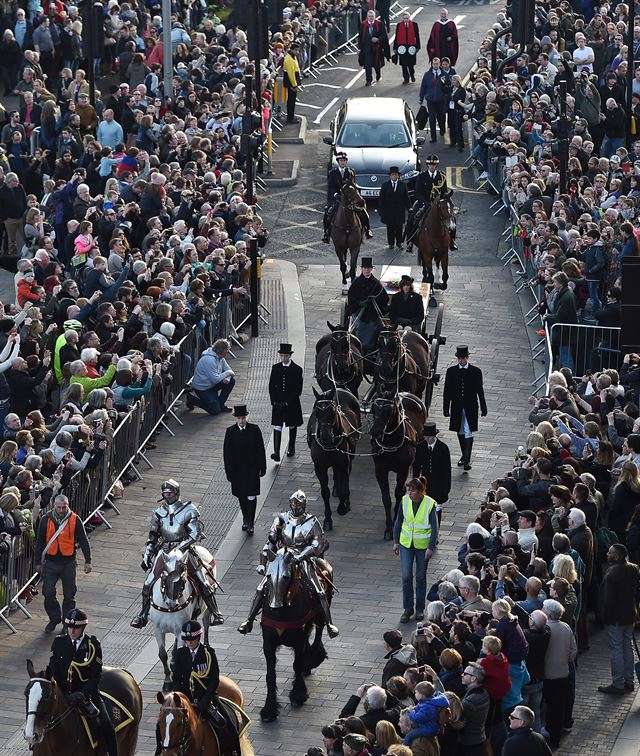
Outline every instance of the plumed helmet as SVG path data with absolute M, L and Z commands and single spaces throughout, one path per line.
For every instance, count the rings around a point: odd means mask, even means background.
M 70 611 L 67 615 L 65 619 L 65 624 L 69 627 L 85 627 L 88 623 L 88 618 L 85 612 L 79 609 L 75 608 Z
M 203 632 L 202 626 L 199 621 L 193 620 L 189 620 L 182 626 L 182 630 L 181 634 L 182 640 L 195 640 L 200 638 Z
M 299 489 L 291 495 L 290 500 L 290 508 L 292 513 L 296 516 L 303 514 L 306 510 L 307 499 L 305 493 Z

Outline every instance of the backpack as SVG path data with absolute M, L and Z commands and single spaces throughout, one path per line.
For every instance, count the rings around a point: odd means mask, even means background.
M 616 532 L 606 527 L 600 527 L 596 532 L 596 558 L 599 563 L 604 563 L 607 559 L 607 552 L 610 546 L 619 542 L 620 540 Z

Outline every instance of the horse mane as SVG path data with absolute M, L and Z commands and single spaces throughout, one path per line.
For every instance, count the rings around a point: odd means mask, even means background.
M 162 710 L 173 708 L 178 708 L 184 710 L 192 732 L 195 732 L 198 724 L 194 708 L 186 695 L 176 690 L 167 696 L 163 705 Z

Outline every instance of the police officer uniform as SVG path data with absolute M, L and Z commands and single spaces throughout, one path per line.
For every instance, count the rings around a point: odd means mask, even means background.
M 82 633 L 74 640 L 69 632 L 58 636 L 53 641 L 49 666 L 56 682 L 70 705 L 77 707 L 88 716 L 93 716 L 97 711 L 103 743 L 109 756 L 117 756 L 118 751 L 116 737 L 113 724 L 110 719 L 98 688 L 102 672 L 102 651 L 100 641 L 93 635 L 89 636 L 84 631 L 88 623 L 87 615 L 81 610 L 73 609 L 66 615 L 65 624 L 68 629 L 81 627 Z
M 332 169 L 328 172 L 327 189 L 327 201 L 323 217 L 323 226 L 324 232 L 322 240 L 325 243 L 329 243 L 330 228 L 332 219 L 338 204 L 338 198 L 341 188 L 344 183 L 350 183 L 357 185 L 355 172 L 351 169 L 347 167 L 348 155 L 344 152 L 340 152 L 335 155 L 339 166 Z M 358 214 L 363 225 L 367 238 L 372 238 L 373 234 L 370 229 L 370 221 L 366 206 L 358 210 Z
M 275 461 L 280 462 L 280 451 L 283 425 L 289 427 L 289 441 L 287 451 L 287 457 L 295 456 L 295 445 L 297 433 L 297 428 L 303 424 L 303 419 L 300 398 L 303 387 L 303 369 L 292 361 L 291 357 L 293 350 L 290 343 L 281 343 L 277 353 L 287 359 L 272 366 L 269 382 L 269 394 L 272 407 L 272 413 L 271 422 L 274 427 L 274 452 L 270 457 Z
M 455 355 L 459 359 L 459 364 L 448 368 L 445 376 L 443 413 L 445 417 L 450 417 L 450 424 L 449 429 L 457 433 L 462 454 L 457 466 L 464 466 L 465 471 L 471 469 L 470 461 L 473 444 L 473 434 L 478 428 L 478 403 L 483 417 L 487 415 L 487 407 L 483 387 L 483 380 L 482 371 L 477 367 L 468 363 L 466 359 L 470 355 L 467 345 L 458 345 Z
M 418 230 L 421 220 L 428 211 L 430 206 L 433 201 L 449 192 L 445 173 L 437 168 L 439 161 L 438 155 L 432 154 L 426 157 L 427 170 L 420 173 L 416 180 L 414 192 L 414 203 L 410 211 L 405 231 L 405 239 L 407 243 L 407 252 L 411 252 L 413 238 Z M 455 242 L 455 229 L 450 230 L 451 240 L 450 248 L 454 250 L 458 248 Z

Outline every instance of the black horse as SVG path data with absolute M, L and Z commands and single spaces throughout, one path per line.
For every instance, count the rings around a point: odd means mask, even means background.
M 276 671 L 276 652 L 281 645 L 292 647 L 294 654 L 294 683 L 288 696 L 293 706 L 301 706 L 309 698 L 305 678 L 326 659 L 327 655 L 322 639 L 324 616 L 316 598 L 302 580 L 293 560 L 294 552 L 284 547 L 277 550 L 267 551 L 268 560 L 265 573 L 266 587 L 262 608 L 261 625 L 263 640 L 263 650 L 267 667 L 267 698 L 260 714 L 263 721 L 272 722 L 277 718 L 280 707 L 277 698 Z M 330 603 L 332 598 L 332 568 L 326 560 L 314 559 L 319 571 L 328 578 L 325 589 Z M 310 643 L 310 636 L 315 627 L 315 638 Z
M 374 461 L 376 478 L 381 491 L 385 512 L 385 525 L 384 540 L 391 540 L 393 525 L 402 496 L 405 484 L 415 457 L 417 444 L 427 416 L 427 411 L 422 401 L 417 396 L 407 393 L 400 393 L 391 398 L 377 397 L 373 403 L 373 422 L 371 430 L 371 445 Z M 389 472 L 396 472 L 395 503 L 393 520 L 391 516 L 391 500 L 389 486 Z
M 310 450 L 316 476 L 320 482 L 325 511 L 323 527 L 325 531 L 332 530 L 333 526 L 330 498 L 331 494 L 328 483 L 328 470 L 332 468 L 335 488 L 339 499 L 338 514 L 345 515 L 350 509 L 350 498 L 349 481 L 353 457 L 361 432 L 361 415 L 359 402 L 350 391 L 338 388 L 319 394 L 314 387 L 313 392 L 316 399 L 307 427 L 307 440 Z
M 376 371 L 376 379 L 377 393 L 381 395 L 405 391 L 419 397 L 423 396 L 425 387 L 430 374 L 431 362 L 428 342 L 419 333 L 411 331 L 383 331 L 378 338 L 378 347 Z
M 315 377 L 322 391 L 327 391 L 335 387 L 348 389 L 357 398 L 359 387 L 363 379 L 363 351 L 362 346 L 358 338 L 340 325 L 334 326 L 326 321 L 331 333 L 324 336 L 316 343 Z

